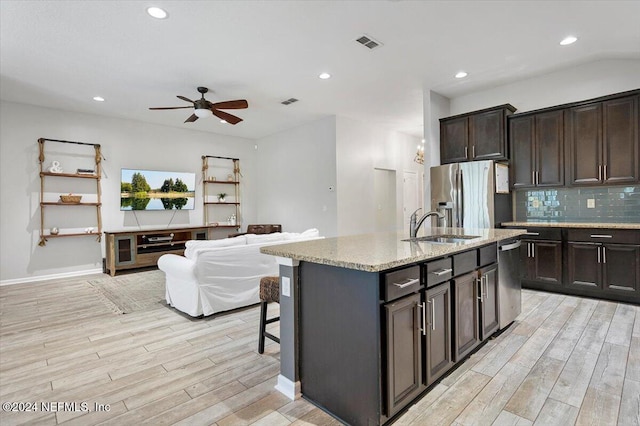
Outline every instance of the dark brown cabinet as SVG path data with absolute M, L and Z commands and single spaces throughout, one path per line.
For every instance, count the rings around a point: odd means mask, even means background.
M 446 118 L 440 120 L 440 135 L 441 164 L 479 160 L 503 160 L 508 159 L 506 136 L 506 117 L 514 112 L 515 108 L 508 104 Z
M 478 284 L 479 288 L 480 314 L 480 339 L 485 340 L 499 329 L 499 308 L 498 285 L 498 265 L 494 264 L 479 270 L 478 273 L 479 279 Z
M 586 295 L 636 303 L 640 302 L 640 232 L 634 231 L 606 230 L 568 230 L 566 250 L 567 254 L 566 270 L 567 268 L 566 286 L 572 289 L 581 290 Z
M 426 338 L 425 346 L 426 358 L 426 370 L 425 375 L 426 385 L 428 386 L 448 371 L 453 365 L 451 334 L 451 293 L 449 281 L 426 291 L 426 304 L 425 308 L 426 320 L 425 324 Z
M 523 283 L 532 284 L 538 283 L 543 284 L 548 284 L 560 286 L 562 283 L 562 241 L 556 241 L 534 240 L 522 239 L 521 252 L 521 271 Z
M 516 188 L 556 186 L 564 186 L 564 115 L 562 110 L 538 113 L 531 115 L 510 118 L 509 129 L 512 158 L 511 176 L 512 186 Z
M 479 287 L 477 284 L 478 279 L 476 273 L 469 273 L 453 280 L 454 292 L 454 348 L 454 359 L 456 362 L 461 360 L 475 348 L 481 342 L 480 335 L 480 328 L 479 299 L 478 295 Z
M 392 416 L 400 409 L 410 402 L 424 389 L 422 377 L 422 349 L 421 304 L 420 295 L 416 293 L 385 305 L 387 352 L 387 383 L 388 389 L 386 393 L 387 399 L 388 415 Z
M 567 114 L 568 183 L 575 186 L 582 185 L 615 184 L 632 183 L 638 182 L 639 176 L 638 100 L 638 96 L 629 96 L 602 102 L 596 102 L 569 108 Z

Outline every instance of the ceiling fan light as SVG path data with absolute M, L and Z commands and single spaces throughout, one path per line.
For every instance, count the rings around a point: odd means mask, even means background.
M 197 117 L 201 118 L 205 118 L 210 116 L 211 115 L 211 111 L 207 109 L 195 109 L 194 113 Z

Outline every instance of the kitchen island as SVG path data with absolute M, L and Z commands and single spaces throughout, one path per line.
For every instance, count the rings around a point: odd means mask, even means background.
M 410 242 L 404 234 L 382 233 L 341 237 L 263 247 L 260 251 L 277 257 L 280 264 L 280 305 L 281 371 L 276 388 L 293 399 L 302 395 L 343 422 L 355 425 L 385 424 L 423 394 L 433 384 L 498 330 L 497 242 L 522 235 L 524 230 L 490 229 L 433 228 L 425 230 Z M 444 234 L 457 237 L 447 244 L 422 241 L 426 236 Z

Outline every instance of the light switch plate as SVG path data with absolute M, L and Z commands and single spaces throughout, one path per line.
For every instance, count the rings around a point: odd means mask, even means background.
M 591 209 L 595 208 L 595 199 L 587 199 L 587 208 Z
M 282 285 L 282 295 L 287 297 L 291 297 L 290 278 L 288 277 L 282 277 L 281 283 Z

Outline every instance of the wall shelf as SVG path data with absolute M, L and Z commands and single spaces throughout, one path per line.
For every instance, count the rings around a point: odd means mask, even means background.
M 239 159 L 226 157 L 212 156 L 206 155 L 202 157 L 202 167 L 204 222 L 205 226 L 212 226 L 216 228 L 223 228 L 240 229 L 241 227 L 240 172 Z M 231 199 L 231 201 L 211 201 L 217 198 L 216 191 L 229 191 L 233 186 L 233 191 L 226 196 L 226 199 Z M 235 223 L 229 223 L 228 217 L 235 216 Z M 219 178 L 226 177 L 226 180 Z M 215 192 L 212 188 L 216 188 Z
M 102 157 L 100 145 L 88 143 L 71 141 L 41 138 L 38 139 L 39 151 L 40 202 L 40 229 L 39 246 L 45 246 L 48 239 L 52 238 L 94 236 L 99 243 L 102 235 L 101 202 L 101 163 Z M 77 145 L 81 147 L 93 147 L 94 151 L 94 157 L 95 173 L 91 174 L 85 173 L 61 173 L 44 170 L 45 154 L 45 142 L 52 142 L 70 145 Z M 70 206 L 93 207 L 96 209 L 96 215 L 97 231 L 87 232 L 82 233 L 76 232 L 62 232 L 55 235 L 45 231 L 45 208 L 54 206 Z M 50 178 L 63 178 L 70 181 L 74 179 L 88 179 L 96 181 L 95 195 L 96 201 L 92 202 L 66 203 L 59 201 L 45 201 L 45 181 Z

